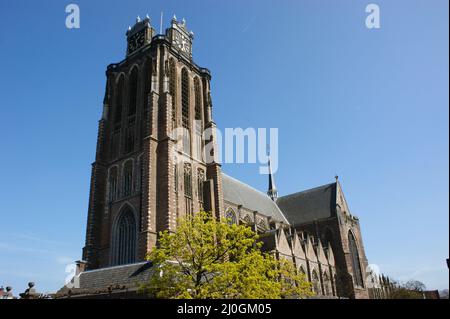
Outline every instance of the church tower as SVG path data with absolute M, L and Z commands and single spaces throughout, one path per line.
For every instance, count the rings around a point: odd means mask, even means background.
M 217 216 L 223 213 L 223 197 L 220 165 L 209 158 L 215 151 L 214 133 L 202 138 L 203 131 L 210 129 L 214 131 L 210 85 L 211 75 L 208 69 L 200 67 L 193 61 L 192 50 L 194 35 L 188 31 L 185 20 L 179 21 L 174 17 L 164 35 L 156 34 L 148 16 L 142 20 L 138 17 L 134 26 L 126 32 L 127 43 L 126 56 L 123 61 L 108 66 L 106 72 L 106 86 L 102 116 L 99 122 L 96 155 L 92 168 L 85 247 L 83 251 L 83 258 L 87 263 L 87 270 L 142 261 L 156 244 L 159 232 L 165 230 L 174 231 L 178 218 L 203 210 L 211 211 Z

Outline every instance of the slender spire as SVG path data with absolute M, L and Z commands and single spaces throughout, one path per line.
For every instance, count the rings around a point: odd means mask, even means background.
M 272 172 L 270 157 L 270 154 L 268 163 L 269 167 L 269 185 L 267 195 L 274 201 L 276 201 L 278 196 L 278 193 L 275 184 L 274 176 Z

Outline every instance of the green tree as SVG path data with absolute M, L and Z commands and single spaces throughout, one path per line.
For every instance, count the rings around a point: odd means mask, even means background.
M 297 271 L 293 263 L 287 260 L 277 260 L 272 255 L 260 252 L 261 244 L 258 240 L 258 235 L 248 227 L 231 223 L 225 219 L 218 220 L 205 212 L 201 212 L 190 218 L 179 220 L 176 231 L 172 233 L 165 231 L 160 233 L 159 244 L 148 256 L 148 260 L 153 262 L 155 270 L 149 281 L 140 288 L 156 298 L 247 298 L 251 299 L 266 298 L 303 298 L 313 295 L 310 283 L 306 281 L 305 276 Z

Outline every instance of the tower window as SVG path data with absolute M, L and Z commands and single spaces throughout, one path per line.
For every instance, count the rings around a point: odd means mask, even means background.
M 203 183 L 205 178 L 205 174 L 203 170 L 202 169 L 198 169 L 197 176 L 197 183 L 198 199 L 200 203 L 201 209 L 203 209 L 204 196 L 203 195 Z
M 184 193 L 186 197 L 192 198 L 192 174 L 191 165 L 189 164 L 185 164 L 184 169 Z
M 202 160 L 203 158 L 202 154 L 203 146 L 202 134 L 203 128 L 202 122 L 201 105 L 201 99 L 200 84 L 199 80 L 196 76 L 194 80 L 195 100 L 195 134 L 196 150 L 196 154 L 195 154 L 197 159 Z
M 190 91 L 188 73 L 186 69 L 187 68 L 183 68 L 182 73 L 182 83 L 181 87 L 182 91 L 182 124 L 184 128 L 189 129 L 189 89 Z
M 109 202 L 111 202 L 115 200 L 117 195 L 117 190 L 118 174 L 117 167 L 112 167 L 114 168 L 111 168 L 109 176 L 109 189 L 108 196 Z
M 184 167 L 184 188 L 185 202 L 186 216 L 192 216 L 192 172 L 191 165 L 187 163 L 186 163 Z
M 172 110 L 171 114 L 172 124 L 172 128 L 176 128 L 176 100 L 177 102 L 176 87 L 177 87 L 176 82 L 177 77 L 175 61 L 172 57 L 169 62 L 169 91 L 172 97 Z
M 183 68 L 182 73 L 182 83 L 181 87 L 182 91 L 182 125 L 184 129 L 183 138 L 183 150 L 185 153 L 190 155 L 190 141 L 189 108 L 189 90 L 190 90 L 188 73 L 186 69 L 187 68 Z
M 195 76 L 194 82 L 195 100 L 195 120 L 200 121 L 202 120 L 201 111 L 201 100 L 200 83 L 198 78 L 196 77 Z
M 119 218 L 115 229 L 114 236 L 114 241 L 113 264 L 119 265 L 126 264 L 135 262 L 136 256 L 136 235 L 137 233 L 136 228 L 136 223 L 134 215 L 130 208 L 128 208 L 122 212 Z

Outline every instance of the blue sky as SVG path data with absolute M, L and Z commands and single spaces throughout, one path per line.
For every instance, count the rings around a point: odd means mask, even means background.
M 65 28 L 65 7 L 69 1 L 18 1 L 0 3 L 0 33 L 2 72 L 0 79 L 0 151 L 0 203 L 0 285 L 12 285 L 16 294 L 24 290 L 28 281 L 34 280 L 39 291 L 55 291 L 64 283 L 66 263 L 80 258 L 84 240 L 91 164 L 94 158 L 98 119 L 101 113 L 106 65 L 124 58 L 126 28 L 133 24 L 136 16 L 149 14 L 158 30 L 160 11 L 164 12 L 164 27 L 168 26 L 172 14 L 186 18 L 189 28 L 195 32 L 193 51 L 195 62 L 211 70 L 215 120 L 219 127 L 279 127 L 279 167 L 276 177 L 279 193 L 283 195 L 331 182 L 338 173 L 352 213 L 360 217 L 366 252 L 370 263 L 377 264 L 382 271 L 399 280 L 414 278 L 422 281 L 430 288 L 448 288 L 448 271 L 445 261 L 449 252 L 449 186 L 448 1 L 375 1 L 381 8 L 381 29 L 371 31 L 365 27 L 365 6 L 373 1 L 349 0 L 283 0 L 114 1 L 74 1 L 81 9 L 81 29 L 69 30 Z M 265 192 L 268 177 L 258 174 L 258 164 L 225 164 L 223 168 L 229 174 Z

